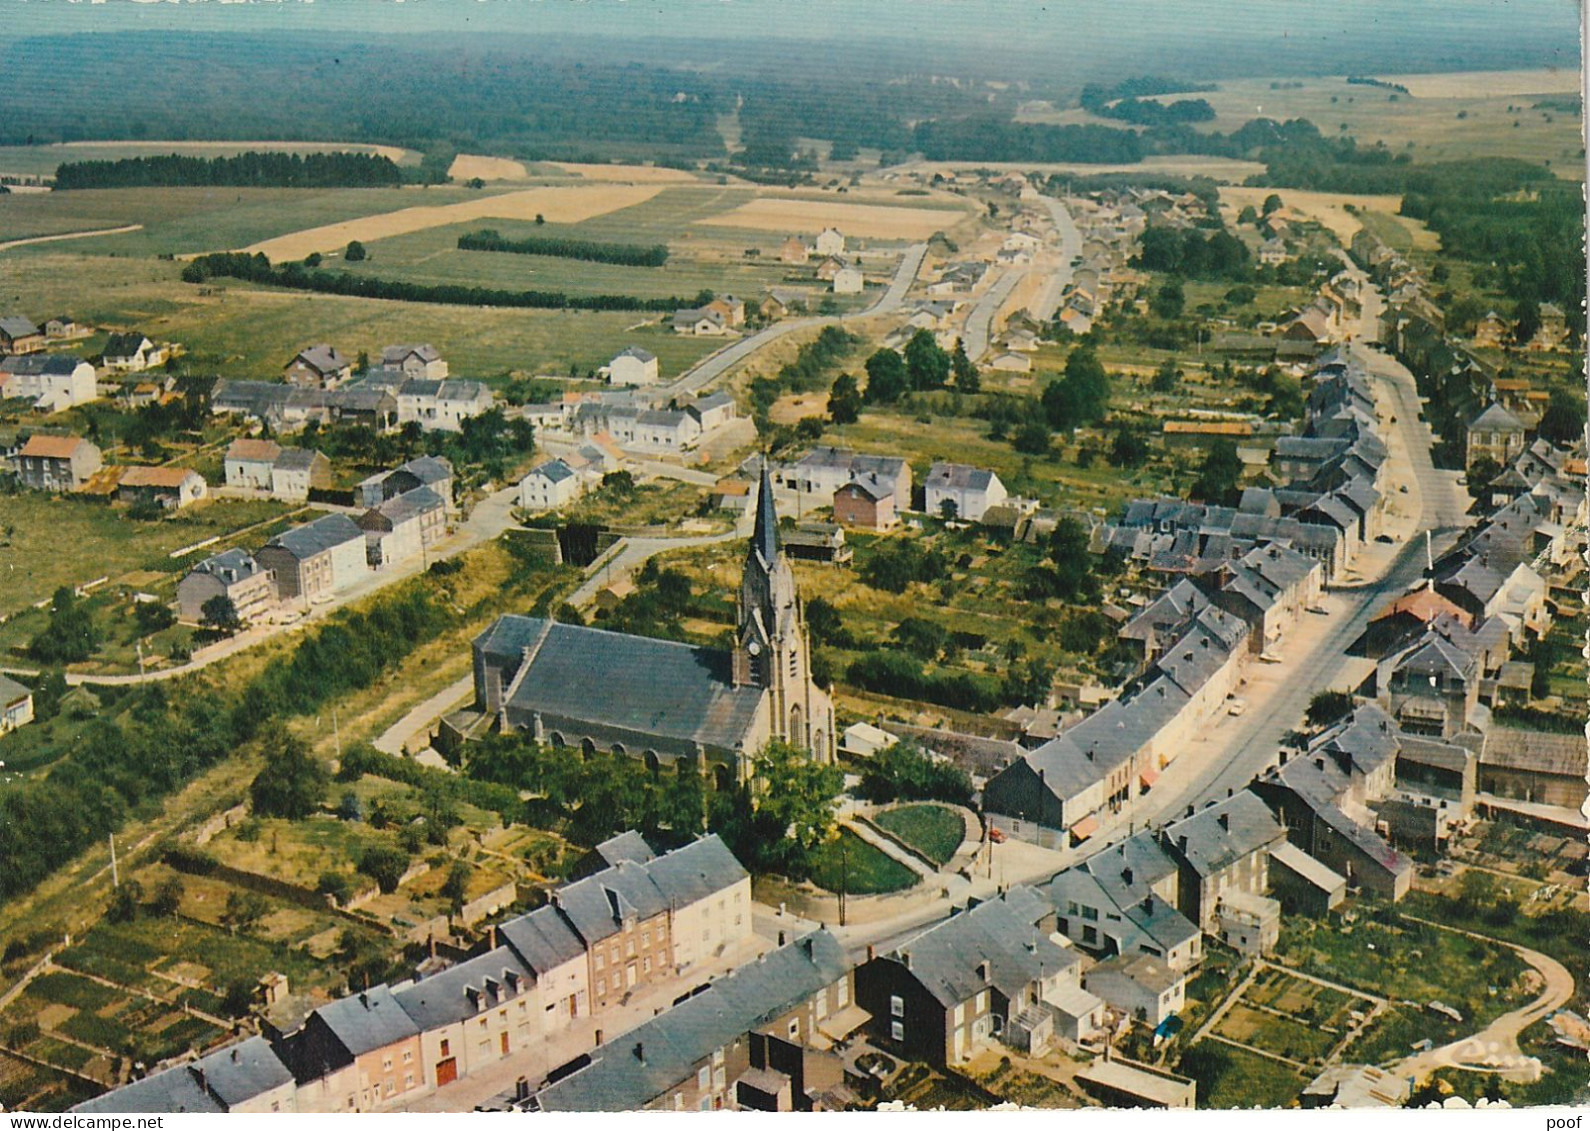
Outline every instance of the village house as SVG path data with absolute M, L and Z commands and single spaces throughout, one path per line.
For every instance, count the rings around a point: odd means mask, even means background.
M 746 303 L 732 294 L 724 294 L 711 299 L 702 309 L 720 314 L 726 325 L 731 329 L 743 326 L 745 322 Z
M 80 322 L 68 315 L 59 315 L 48 319 L 43 324 L 43 331 L 47 341 L 54 342 L 70 340 L 90 336 L 93 332 L 92 327 Z
M 1486 794 L 1536 805 L 1552 806 L 1578 813 L 1584 799 L 1587 770 L 1587 749 L 1582 734 L 1557 734 L 1494 726 L 1486 732 L 1478 761 L 1478 789 Z
M 382 568 L 420 556 L 442 541 L 446 535 L 446 511 L 441 498 L 428 488 L 421 487 L 385 500 L 355 520 L 365 534 L 367 562 L 371 568 Z
M 302 349 L 284 368 L 284 379 L 289 385 L 330 389 L 338 387 L 352 376 L 352 363 L 330 344 L 319 344 Z
M 46 338 L 37 325 L 25 317 L 18 315 L 0 316 L 0 354 L 13 356 L 38 352 L 46 347 Z
M 1525 449 L 1525 427 L 1516 415 L 1494 402 L 1467 424 L 1465 431 L 1465 467 L 1472 467 L 1479 458 L 1489 458 L 1502 467 L 1508 467 Z
M 125 469 L 119 477 L 117 488 L 118 501 L 129 504 L 154 503 L 171 510 L 181 509 L 206 496 L 207 484 L 199 473 L 190 469 L 171 467 L 132 466 Z
M 13 731 L 34 720 L 33 694 L 31 690 L 4 674 L 0 674 L 0 736 Z
M 451 463 L 445 457 L 423 456 L 409 461 L 392 471 L 378 473 L 363 480 L 355 490 L 358 505 L 371 509 L 386 500 L 423 487 L 428 487 L 452 509 L 454 473 Z
M 239 1043 L 218 1049 L 197 1059 L 158 1071 L 73 1107 L 72 1112 L 87 1116 L 236 1113 L 248 1115 L 297 1112 L 297 1082 L 263 1036 L 251 1036 Z
M 387 987 L 383 984 L 313 1009 L 299 1029 L 271 1035 L 272 1047 L 296 1079 L 299 1112 L 360 1112 L 380 1110 L 426 1089 L 419 1028 Z
M 69 355 L 31 353 L 19 356 L 9 356 L 0 361 L 0 399 L 22 398 L 32 401 L 37 409 L 51 413 L 94 401 L 99 397 L 94 367 L 86 361 Z
M 399 372 L 408 379 L 442 380 L 449 376 L 448 365 L 434 346 L 427 344 L 404 344 L 385 347 L 382 352 L 380 365 L 382 369 Z
M 703 439 L 716 430 L 729 424 L 737 418 L 737 407 L 732 394 L 726 391 L 721 391 L 684 403 L 684 411 L 696 421 L 699 437 Z
M 652 353 L 635 346 L 630 346 L 618 353 L 607 366 L 612 385 L 645 386 L 657 384 L 659 378 L 658 360 Z
M 107 340 L 101 355 L 101 363 L 106 369 L 123 372 L 139 372 L 165 363 L 169 351 L 163 347 L 158 347 L 148 338 L 139 332 L 113 333 Z
M 224 484 L 229 487 L 269 491 L 271 484 L 271 474 L 274 462 L 284 449 L 275 441 L 266 439 L 238 438 L 229 445 L 223 459 Z
M 695 446 L 702 432 L 699 420 L 687 411 L 672 409 L 651 409 L 636 413 L 628 437 L 615 428 L 617 438 L 638 448 L 654 451 L 684 451 Z
M 1152 833 L 1145 831 L 1064 871 L 1038 889 L 1055 912 L 1057 932 L 1096 957 L 1147 955 L 1161 959 L 1177 970 L 1188 970 L 1203 959 L 1202 935 L 1198 925 L 1178 911 L 1179 877 L 1177 865 Z
M 204 605 L 215 597 L 224 597 L 230 600 L 240 620 L 245 624 L 258 620 L 275 605 L 277 595 L 273 575 L 246 551 L 235 547 L 201 561 L 187 573 L 177 587 L 177 600 L 180 619 L 186 623 L 196 624 L 202 620 Z
M 312 489 L 327 489 L 332 485 L 331 463 L 325 455 L 317 451 L 300 449 L 282 449 L 272 463 L 269 487 L 272 497 L 283 501 L 300 502 L 307 500 Z
M 834 518 L 839 524 L 868 530 L 888 530 L 898 524 L 894 490 L 875 475 L 870 474 L 852 480 L 834 492 L 833 501 Z
M 803 240 L 796 236 L 790 236 L 784 240 L 780 247 L 779 258 L 782 263 L 796 265 L 804 265 L 809 257 L 809 249 Z
M 361 580 L 368 574 L 365 531 L 345 514 L 332 514 L 274 536 L 255 555 L 260 565 L 273 574 L 280 599 L 301 601 L 305 604 L 326 600 Z
M 1032 362 L 1030 358 L 1020 353 L 1010 352 L 1002 352 L 994 356 L 988 363 L 989 367 L 997 371 L 1020 373 L 1029 373 L 1032 368 Z
M 785 288 L 770 288 L 759 306 L 759 312 L 764 320 L 771 321 L 805 311 L 808 303 L 808 292 Z
M 835 524 L 810 522 L 800 523 L 794 530 L 785 532 L 783 539 L 786 552 L 791 559 L 812 561 L 832 565 L 848 565 L 853 557 L 853 548 L 846 544 L 843 528 Z
M 951 517 L 964 521 L 978 522 L 989 507 L 1005 501 L 1009 494 L 995 472 L 954 463 L 934 462 L 925 481 L 925 509 L 928 514 L 938 516 L 948 513 L 946 502 L 954 508 Z
M 918 935 L 888 953 L 872 957 L 855 972 L 856 1002 L 869 1016 L 868 1030 L 873 1042 L 910 1060 L 945 1066 L 960 1065 L 995 1039 L 1040 1057 L 1055 1037 L 1055 1013 L 1076 1003 L 1081 961 L 1077 952 L 1055 945 L 1026 908 L 1043 902 L 1030 888 L 1017 888 L 999 899 L 981 903 Z
M 66 492 L 78 489 L 103 466 L 101 451 L 96 445 L 80 437 L 36 434 L 31 436 L 14 458 L 13 463 L 21 484 L 29 489 Z
M 1476 348 L 1493 349 L 1502 348 L 1511 341 L 1513 333 L 1512 325 L 1492 309 L 1476 322 L 1471 344 Z
M 542 1036 L 534 976 L 522 966 L 509 946 L 500 946 L 436 973 L 393 987 L 393 998 L 418 1029 L 421 1053 L 414 1069 L 419 1086 L 437 1090 L 525 1051 Z
M 828 498 L 854 479 L 864 481 L 877 490 L 886 491 L 894 497 L 896 511 L 909 509 L 912 492 L 912 472 L 908 463 L 901 457 L 873 455 L 843 448 L 816 447 L 793 464 L 780 468 L 777 473 L 779 485 L 816 498 Z
M 534 1110 L 550 1112 L 627 1111 L 647 1110 L 704 1112 L 723 1110 L 803 1111 L 841 1109 L 844 1097 L 842 1061 L 832 1049 L 866 1019 L 852 999 L 852 976 L 841 945 L 827 930 L 819 930 L 790 942 L 702 988 L 700 992 L 589 1053 L 586 1063 L 542 1087 L 533 1097 Z
M 1258 259 L 1261 265 L 1270 266 L 1279 265 L 1287 260 L 1288 255 L 1285 243 L 1279 238 L 1272 237 L 1261 243 L 1258 253 Z
M 732 334 L 733 330 L 727 318 L 722 311 L 708 307 L 683 309 L 676 311 L 671 319 L 674 332 L 699 336 L 719 336 Z
M 845 251 L 845 237 L 838 229 L 830 227 L 820 232 L 816 238 L 814 245 L 814 250 L 817 255 L 826 257 L 843 255 Z
M 1179 910 L 1201 930 L 1246 953 L 1259 953 L 1273 946 L 1279 934 L 1280 905 L 1266 898 L 1270 852 L 1286 840 L 1286 832 L 1259 797 L 1247 789 L 1168 824 L 1160 831 L 1161 844 L 1178 865 Z
M 1172 968 L 1162 959 L 1147 954 L 1115 955 L 1101 961 L 1086 972 L 1082 980 L 1083 988 L 1123 1014 L 1154 1029 L 1184 1008 L 1187 974 Z
M 839 295 L 859 294 L 863 292 L 865 284 L 863 273 L 859 267 L 854 265 L 846 265 L 835 272 L 832 281 L 832 289 L 834 294 Z
M 1564 348 L 1568 341 L 1569 334 L 1566 317 L 1561 307 L 1554 303 L 1541 303 L 1539 309 L 1539 326 L 1526 348 L 1535 351 L 1551 351 Z
M 716 509 L 737 512 L 743 512 L 749 510 L 754 499 L 754 485 L 747 480 L 733 477 L 726 477 L 718 480 L 710 494 L 710 504 Z
M 425 378 L 405 380 L 396 391 L 399 426 L 414 421 L 423 429 L 461 432 L 463 420 L 482 415 L 492 407 L 492 395 L 489 387 L 482 382 L 467 380 L 437 380 Z
M 520 506 L 530 511 L 538 512 L 556 509 L 578 498 L 584 487 L 581 477 L 562 459 L 553 459 L 536 466 L 520 482 Z

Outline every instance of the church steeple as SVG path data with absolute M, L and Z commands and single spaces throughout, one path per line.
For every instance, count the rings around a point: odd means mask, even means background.
M 763 456 L 754 527 L 751 542 L 751 552 L 760 555 L 764 567 L 771 567 L 781 552 L 781 543 L 778 531 L 778 521 L 769 472 L 769 461 Z
M 832 708 L 825 694 L 814 686 L 803 610 L 793 570 L 782 549 L 769 462 L 764 455 L 759 480 L 753 530 L 746 554 L 739 598 L 738 629 L 732 659 L 734 684 L 766 689 L 769 737 L 803 747 L 822 760 L 831 760 Z

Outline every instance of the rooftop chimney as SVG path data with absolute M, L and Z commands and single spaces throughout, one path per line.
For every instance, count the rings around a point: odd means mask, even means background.
M 641 1064 L 645 1064 L 644 1046 L 644 1042 L 636 1042 L 633 1052 L 636 1058 Z
M 1322 771 L 1325 769 L 1325 761 L 1323 757 L 1317 757 L 1314 759 L 1317 770 Z
M 1224 830 L 1229 831 L 1230 823 L 1228 814 L 1223 813 L 1218 816 L 1217 820 L 1220 826 Z
M 1179 850 L 1185 853 L 1188 847 L 1189 840 L 1186 834 L 1178 836 L 1178 846 Z
M 1128 867 L 1122 870 L 1121 875 L 1122 882 L 1129 887 L 1133 884 L 1134 874 L 1132 868 Z

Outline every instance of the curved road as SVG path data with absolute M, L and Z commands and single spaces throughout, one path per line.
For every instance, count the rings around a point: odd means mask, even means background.
M 706 358 L 664 388 L 670 396 L 697 393 L 709 383 L 775 340 L 801 329 L 856 320 L 898 311 L 926 256 L 927 244 L 915 244 L 906 249 L 887 290 L 873 305 L 863 310 L 840 316 L 813 316 L 780 321 L 729 345 Z
M 1510 1069 L 1524 1072 L 1526 1063 L 1517 1045 L 1517 1037 L 1527 1028 L 1544 1019 L 1570 999 L 1576 986 L 1571 973 L 1555 958 L 1513 943 L 1431 921 L 1409 917 L 1413 921 L 1485 942 L 1509 947 L 1542 975 L 1545 985 L 1540 995 L 1530 1004 L 1496 1018 L 1483 1030 L 1469 1037 L 1404 1059 L 1391 1070 L 1398 1078 L 1421 1079 L 1437 1069 L 1448 1067 L 1478 1071 L 1494 1071 L 1506 1075 Z

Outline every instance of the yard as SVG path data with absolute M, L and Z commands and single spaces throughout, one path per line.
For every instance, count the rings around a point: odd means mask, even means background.
M 103 577 L 115 579 L 133 570 L 172 571 L 182 566 L 169 556 L 172 551 L 273 519 L 291 509 L 283 504 L 267 501 L 219 499 L 200 502 L 171 517 L 149 523 L 128 518 L 124 510 L 86 500 L 27 492 L 5 498 L 0 526 L 0 573 L 7 581 L 0 593 L 0 614 L 12 614 L 49 597 L 59 586 L 76 587 Z
M 1219 1042 L 1206 1040 L 1184 1053 L 1177 1071 L 1197 1081 L 1197 1107 L 1202 1108 L 1279 1108 L 1291 1106 L 1311 1078 L 1284 1064 L 1250 1051 Z
M 904 890 L 919 882 L 916 874 L 843 827 L 836 840 L 823 844 L 812 856 L 812 882 L 831 893 L 843 890 L 849 895 L 879 894 Z
M 892 834 L 909 847 L 936 865 L 942 866 L 952 858 L 966 836 L 965 821 L 959 812 L 941 805 L 923 804 L 902 806 L 881 811 L 872 818 L 874 824 Z

